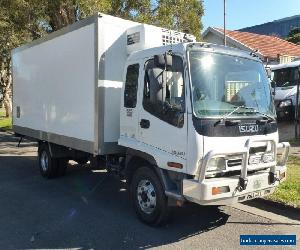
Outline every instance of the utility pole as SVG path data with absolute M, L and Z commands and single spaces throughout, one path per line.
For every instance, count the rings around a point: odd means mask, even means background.
M 226 43 L 226 0 L 224 0 L 224 46 L 228 45 Z

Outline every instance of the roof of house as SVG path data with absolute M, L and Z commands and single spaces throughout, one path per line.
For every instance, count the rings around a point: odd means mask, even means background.
M 296 56 L 300 56 L 300 46 L 289 42 L 280 38 L 273 36 L 261 35 L 248 32 L 234 31 L 227 30 L 226 33 L 227 37 L 236 43 L 240 44 L 244 47 L 254 50 L 258 50 L 259 54 L 263 55 L 265 57 L 273 58 L 277 58 L 278 54 L 283 55 Z M 203 37 L 210 31 L 216 34 L 216 35 L 223 36 L 223 29 L 210 27 L 203 33 Z

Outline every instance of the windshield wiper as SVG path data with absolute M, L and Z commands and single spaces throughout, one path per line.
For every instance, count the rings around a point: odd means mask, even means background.
M 240 105 L 240 106 L 235 107 L 235 109 L 229 113 L 224 115 L 222 118 L 214 123 L 214 126 L 216 126 L 221 123 L 221 122 L 225 120 L 230 116 L 237 111 L 242 108 L 244 109 L 253 110 L 251 113 L 256 113 L 261 115 L 268 120 L 265 121 L 268 123 L 269 123 L 275 120 L 274 118 L 264 113 L 257 110 L 253 107 L 248 107 L 244 105 Z M 264 121 L 262 120 L 258 120 L 256 121 L 261 123 Z
M 220 119 L 214 123 L 214 126 L 216 126 L 221 123 L 221 122 L 225 120 L 230 116 L 241 108 L 250 109 L 252 108 L 249 108 L 243 105 L 239 106 L 235 107 L 236 108 L 232 111 L 226 114 Z
M 253 113 L 256 113 L 261 115 L 268 120 L 265 121 L 268 123 L 269 123 L 275 120 L 273 117 L 269 115 L 259 111 L 252 107 L 248 107 L 248 109 L 253 109 Z M 256 120 L 259 122 L 263 122 L 263 120 Z

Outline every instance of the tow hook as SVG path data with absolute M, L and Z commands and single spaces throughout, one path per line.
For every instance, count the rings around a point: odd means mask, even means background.
M 248 179 L 246 178 L 239 177 L 241 178 L 239 178 L 238 189 L 240 191 L 242 191 L 246 189 L 248 183 Z
M 273 184 L 277 181 L 280 181 L 280 179 L 276 177 L 275 173 L 271 172 L 269 174 L 269 184 Z

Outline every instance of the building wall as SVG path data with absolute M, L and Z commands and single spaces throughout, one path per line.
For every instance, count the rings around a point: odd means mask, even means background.
M 222 45 L 224 44 L 224 40 L 221 38 L 217 36 L 210 32 L 204 37 L 203 36 L 203 40 L 206 42 L 215 44 Z
M 282 38 L 287 38 L 288 34 L 293 28 L 300 27 L 300 15 L 296 15 L 298 16 L 295 16 L 278 20 L 277 20 L 259 25 L 244 28 L 239 30 L 240 31 L 255 33 L 265 35 L 276 35 Z

